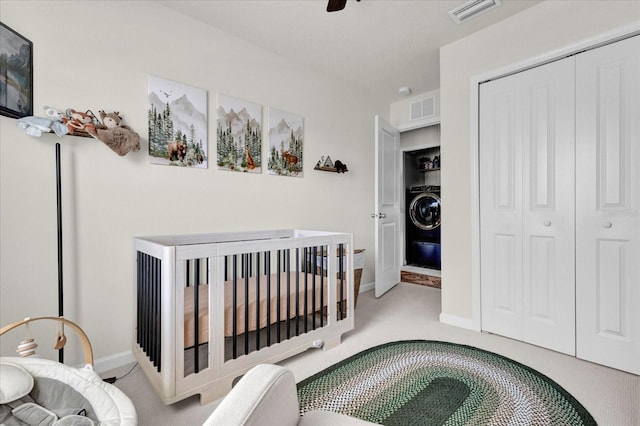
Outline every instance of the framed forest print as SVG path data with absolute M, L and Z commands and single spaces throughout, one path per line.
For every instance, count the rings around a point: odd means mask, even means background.
M 0 114 L 14 118 L 19 118 L 33 115 L 33 43 L 4 24 L 0 21 Z
M 269 108 L 269 130 L 268 173 L 274 175 L 299 177 L 303 177 L 303 150 L 304 120 L 302 116 L 273 108 Z
M 207 94 L 205 90 L 181 83 L 154 76 L 148 76 L 148 120 L 149 152 L 151 163 L 158 164 L 202 168 L 208 168 Z
M 217 123 L 217 164 L 219 169 L 224 170 L 255 173 L 262 173 L 262 106 L 254 103 L 224 95 L 218 94 Z

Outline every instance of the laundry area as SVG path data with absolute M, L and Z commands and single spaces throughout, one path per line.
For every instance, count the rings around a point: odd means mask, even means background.
M 442 162 L 440 150 L 440 125 L 435 125 L 421 128 L 401 133 L 400 142 L 402 157 L 404 196 L 403 210 L 404 228 L 404 265 L 402 269 L 402 281 L 440 288 L 441 250 L 441 172 Z

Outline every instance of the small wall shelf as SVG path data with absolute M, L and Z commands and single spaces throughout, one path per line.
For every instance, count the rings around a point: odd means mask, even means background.
M 324 155 L 319 162 L 317 162 L 313 170 L 318 170 L 322 171 L 343 173 L 348 171 L 347 165 L 336 159 L 336 164 L 338 164 L 341 168 L 335 167 L 334 163 L 328 155 L 325 159 Z
M 317 166 L 317 164 L 314 168 L 314 170 L 324 171 L 329 172 L 334 172 L 334 173 L 338 171 L 335 167 L 323 166 Z M 348 172 L 348 169 L 346 168 L 344 169 L 342 169 L 341 172 Z

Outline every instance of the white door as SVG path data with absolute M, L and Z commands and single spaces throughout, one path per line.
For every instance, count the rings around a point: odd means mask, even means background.
M 480 196 L 482 329 L 514 338 L 569 354 L 575 354 L 574 195 L 574 58 L 568 58 L 517 74 L 482 84 L 480 91 Z
M 399 192 L 401 175 L 400 170 L 400 154 L 399 147 L 400 135 L 397 129 L 376 115 L 375 120 L 375 159 L 376 163 L 375 180 L 375 200 L 376 210 L 372 216 L 376 220 L 375 229 L 375 296 L 379 297 L 400 282 L 401 256 L 401 232 L 400 199 Z
M 640 36 L 631 38 L 577 56 L 577 112 L 576 206 L 578 211 L 576 243 L 577 247 L 577 357 L 640 374 L 640 46 Z

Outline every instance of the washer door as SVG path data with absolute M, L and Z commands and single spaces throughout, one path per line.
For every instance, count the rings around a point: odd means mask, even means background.
M 420 229 L 425 230 L 432 230 L 438 228 L 441 222 L 441 200 L 435 193 L 423 193 L 416 196 L 411 203 L 409 209 L 410 217 L 413 224 Z

